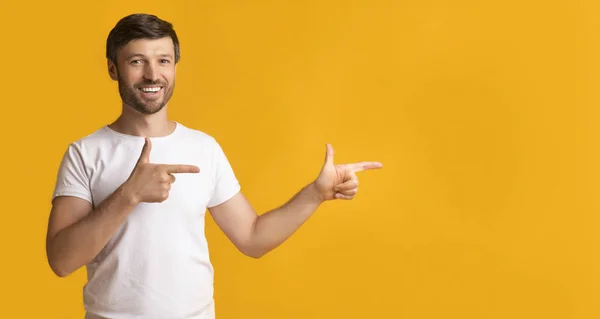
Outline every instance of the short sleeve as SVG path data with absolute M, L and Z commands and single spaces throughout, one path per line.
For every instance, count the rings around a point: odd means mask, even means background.
M 59 196 L 72 196 L 81 198 L 92 203 L 92 197 L 90 189 L 90 184 L 81 150 L 76 144 L 70 144 L 63 156 L 58 172 L 54 191 L 52 196 L 52 200 Z
M 214 141 L 213 156 L 212 161 L 214 185 L 213 193 L 208 203 L 207 207 L 213 207 L 221 204 L 231 198 L 240 191 L 241 187 L 229 162 L 222 148 L 218 142 Z

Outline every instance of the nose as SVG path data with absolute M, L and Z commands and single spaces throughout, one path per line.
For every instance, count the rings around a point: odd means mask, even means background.
M 147 63 L 144 70 L 144 77 L 146 80 L 153 81 L 153 82 L 158 80 L 158 75 L 157 68 L 154 64 L 150 63 Z

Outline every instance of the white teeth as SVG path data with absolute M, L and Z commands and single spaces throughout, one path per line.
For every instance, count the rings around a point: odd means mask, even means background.
M 160 87 L 144 87 L 146 88 L 142 88 L 140 89 L 144 92 L 157 92 L 162 88 Z

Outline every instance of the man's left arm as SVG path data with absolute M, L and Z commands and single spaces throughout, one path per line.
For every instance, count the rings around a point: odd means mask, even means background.
M 358 179 L 355 173 L 364 170 L 381 168 L 382 164 L 378 162 L 364 162 L 349 164 L 334 165 L 332 147 L 327 145 L 325 162 L 316 180 L 304 187 L 287 202 L 279 207 L 259 216 L 241 192 L 221 204 L 208 209 L 216 223 L 237 248 L 243 253 L 254 258 L 258 258 L 277 247 L 287 239 L 304 224 L 323 202 L 336 199 L 350 200 L 356 196 L 358 189 Z

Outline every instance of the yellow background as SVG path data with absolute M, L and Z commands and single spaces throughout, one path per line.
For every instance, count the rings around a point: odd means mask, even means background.
M 58 1 L 3 1 L 0 16 L 2 35 L 1 61 L 2 149 L 1 285 L 0 311 L 3 318 L 83 318 L 81 290 L 86 278 L 83 268 L 67 278 L 56 278 L 47 266 L 44 247 L 46 225 L 58 164 L 68 144 L 116 118 L 121 110 L 117 87 L 108 77 L 104 52 L 106 35 L 119 18 L 133 12 L 152 12 L 174 23 L 183 46 L 174 98 L 170 105 L 171 118 L 215 136 L 222 144 L 249 199 L 260 213 L 284 203 L 319 172 L 327 143 L 333 143 L 337 163 L 371 160 L 384 162 L 383 170 L 362 172 L 359 196 L 353 201 L 328 202 L 285 244 L 258 261 L 239 254 L 208 217 L 207 234 L 216 271 L 217 318 L 546 318 L 600 318 L 600 263 L 599 200 L 600 5 L 594 1 L 446 1 L 442 0 L 368 1 L 107 1 Z

